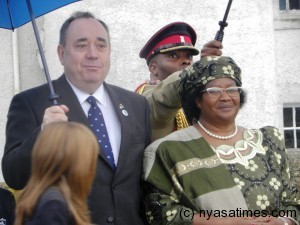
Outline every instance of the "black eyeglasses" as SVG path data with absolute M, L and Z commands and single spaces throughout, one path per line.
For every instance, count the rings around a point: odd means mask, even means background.
M 226 92 L 228 96 L 232 97 L 236 97 L 241 93 L 242 89 L 241 87 L 232 87 L 224 88 L 214 87 L 210 87 L 212 88 L 208 88 L 200 92 L 200 93 L 204 93 L 206 92 L 208 93 L 210 97 L 218 98 L 222 96 L 224 91 Z

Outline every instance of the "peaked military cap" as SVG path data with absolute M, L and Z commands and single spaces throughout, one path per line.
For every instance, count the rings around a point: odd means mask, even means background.
M 195 30 L 188 24 L 184 22 L 175 22 L 167 25 L 154 34 L 145 45 L 140 52 L 139 56 L 146 59 L 147 63 L 156 55 L 165 53 L 176 50 L 182 50 L 184 49 L 191 50 L 193 55 L 199 55 L 199 50 L 194 47 L 195 43 L 196 43 L 197 37 Z

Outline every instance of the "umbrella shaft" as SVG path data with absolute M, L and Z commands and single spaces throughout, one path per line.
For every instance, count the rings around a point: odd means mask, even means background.
M 54 90 L 51 79 L 50 78 L 48 67 L 46 61 L 43 50 L 42 45 L 40 39 L 39 33 L 35 22 L 35 18 L 33 12 L 30 0 L 26 0 L 33 28 L 36 38 L 37 43 L 44 69 L 46 78 L 49 86 L 50 91 L 50 95 L 49 100 L 53 101 L 54 105 L 55 105 L 59 104 L 57 102 L 58 96 L 54 91 Z
M 223 21 L 219 21 L 220 28 L 217 32 L 215 36 L 215 40 L 219 41 L 220 42 L 224 41 L 223 40 L 224 34 L 224 28 L 229 24 L 226 21 L 228 16 L 232 1 L 233 0 L 229 0 L 223 19 Z

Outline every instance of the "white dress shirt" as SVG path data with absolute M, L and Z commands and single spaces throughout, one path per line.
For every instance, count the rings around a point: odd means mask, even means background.
M 92 95 L 96 98 L 97 102 L 97 104 L 100 108 L 102 112 L 105 122 L 108 134 L 112 149 L 116 165 L 117 165 L 120 148 L 121 140 L 121 127 L 120 122 L 114 108 L 109 96 L 103 85 L 101 85 Z M 79 101 L 86 116 L 88 115 L 88 111 L 90 107 L 90 104 L 85 100 L 91 95 L 82 91 L 76 87 L 67 79 Z

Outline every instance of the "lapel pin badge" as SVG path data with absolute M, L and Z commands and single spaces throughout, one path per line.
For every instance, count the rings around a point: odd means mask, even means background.
M 122 112 L 124 116 L 128 116 L 128 112 L 124 109 L 123 108 Z
M 128 116 L 129 115 L 128 112 L 123 108 L 125 108 L 123 104 L 120 104 L 119 107 L 122 111 L 122 113 L 124 116 Z

